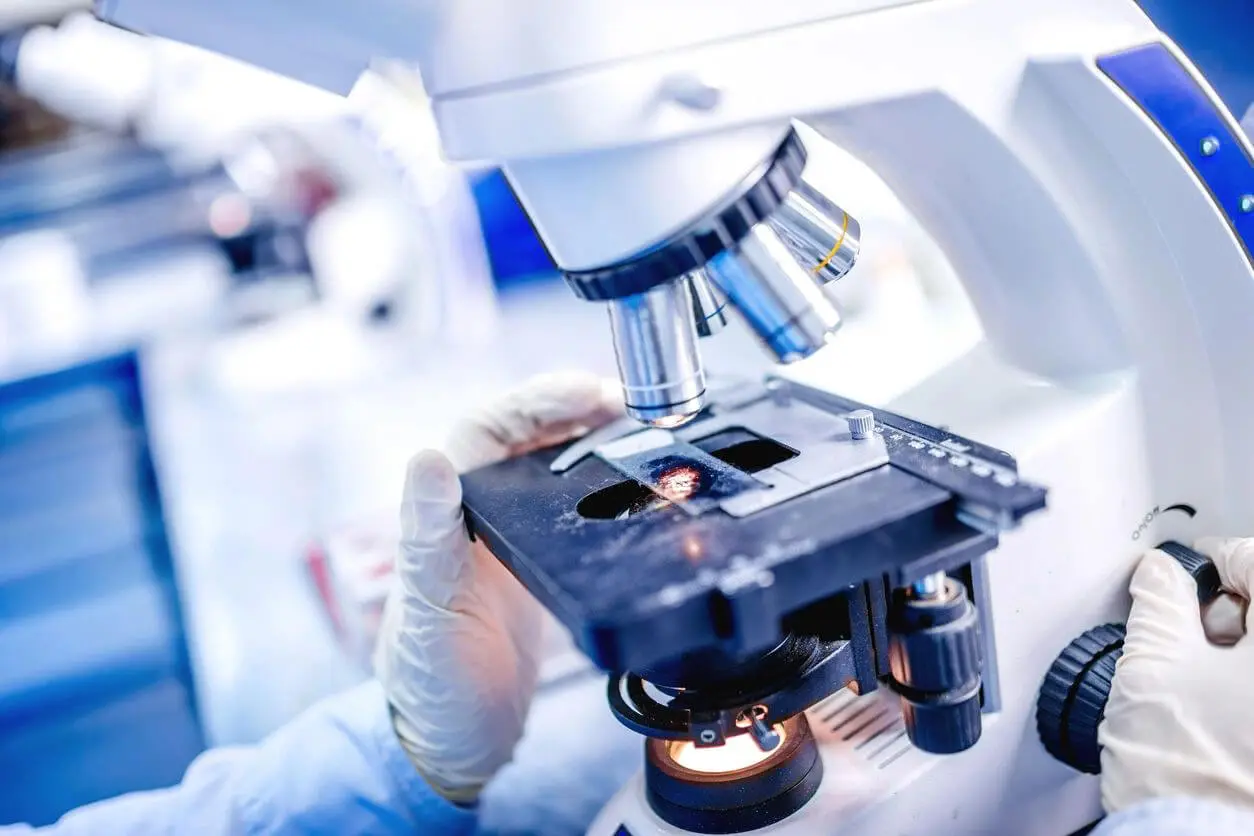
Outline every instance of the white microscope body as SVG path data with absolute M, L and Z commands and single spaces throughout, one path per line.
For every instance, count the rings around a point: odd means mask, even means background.
M 872 166 L 942 246 L 981 317 L 985 342 L 887 408 L 998 446 L 1017 457 L 1022 474 L 1051 488 L 1050 511 L 1006 537 L 989 559 L 1001 702 L 975 748 L 940 759 L 898 745 L 892 729 L 861 745 L 894 717 L 832 732 L 855 698 L 840 693 L 810 713 L 824 747 L 825 783 L 806 808 L 761 833 L 1034 834 L 1062 836 L 1100 816 L 1096 782 L 1050 759 L 1038 741 L 1033 716 L 1038 686 L 1054 655 L 1083 629 L 1124 615 L 1128 576 L 1139 553 L 1167 537 L 1188 541 L 1201 533 L 1254 534 L 1254 376 L 1247 367 L 1254 354 L 1254 166 L 1248 141 L 1209 87 L 1131 0 L 802 0 L 774 4 L 743 0 L 638 0 L 629 4 L 575 0 L 426 0 L 406 7 L 376 0 L 382 20 L 409 19 L 407 50 L 389 40 L 383 51 L 419 63 L 448 153 L 454 159 L 499 161 L 561 268 L 576 271 L 613 264 L 654 247 L 726 195 L 775 148 L 797 118 Z M 592 828 L 595 834 L 678 833 L 651 813 L 639 777 L 625 787 Z M 301 11 L 306 29 L 319 12 Z

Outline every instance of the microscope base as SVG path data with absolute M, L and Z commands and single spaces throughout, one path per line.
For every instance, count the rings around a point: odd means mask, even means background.
M 885 688 L 862 697 L 843 690 L 806 712 L 823 758 L 824 778 L 816 795 L 800 810 L 774 825 L 743 832 L 770 835 L 897 833 L 904 835 L 945 833 L 952 834 L 1023 833 L 1064 836 L 1097 819 L 1101 813 L 1095 780 L 1065 776 L 1053 786 L 1023 786 L 1023 797 L 1015 793 L 1016 776 L 1022 776 L 1022 764 L 1008 764 L 1025 733 L 1036 734 L 1016 718 L 986 716 L 983 741 L 976 748 L 959 756 L 937 757 L 914 748 L 906 737 L 897 698 Z M 587 833 L 591 836 L 686 836 L 690 833 L 662 821 L 648 805 L 642 771 L 626 783 L 599 815 Z M 954 773 L 963 773 L 968 786 L 982 786 L 981 795 L 998 794 L 1002 800 L 991 813 L 988 807 L 968 817 L 962 795 L 954 795 Z M 1053 800 L 1049 815 L 1026 821 L 1023 800 L 1030 792 L 1035 809 L 1045 797 Z

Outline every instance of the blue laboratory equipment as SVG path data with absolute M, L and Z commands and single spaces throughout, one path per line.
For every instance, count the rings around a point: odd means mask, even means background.
M 125 352 L 54 372 L 0 384 L 0 660 L 0 822 L 50 823 L 72 808 L 126 792 L 176 784 L 190 761 L 204 748 L 173 564 L 144 413 L 139 358 Z
M 1245 0 L 1138 0 L 1143 9 L 1191 58 L 1231 110 L 1240 118 L 1254 103 L 1254 49 L 1251 45 L 1250 33 L 1254 30 L 1254 5 Z

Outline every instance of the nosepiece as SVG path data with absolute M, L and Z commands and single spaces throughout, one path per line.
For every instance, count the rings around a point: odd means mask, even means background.
M 639 421 L 656 427 L 673 428 L 688 422 L 700 412 L 704 404 L 705 376 L 697 346 L 697 333 L 690 284 L 682 277 L 636 295 L 613 300 L 609 304 L 610 323 L 627 414 Z
M 727 305 L 740 313 L 765 349 L 778 362 L 788 363 L 808 357 L 827 344 L 842 324 L 840 313 L 824 286 L 850 271 L 860 251 L 861 228 L 857 221 L 803 179 L 807 152 L 796 131 L 788 131 L 772 155 L 747 174 L 709 211 L 629 257 L 611 264 L 563 273 L 570 288 L 582 299 L 608 302 L 616 355 L 629 416 L 656 427 L 678 427 L 696 416 L 704 406 L 705 380 L 696 339 L 714 335 L 725 325 Z M 702 159 L 685 159 L 685 165 L 705 166 Z M 655 177 L 648 182 L 661 186 L 669 182 Z

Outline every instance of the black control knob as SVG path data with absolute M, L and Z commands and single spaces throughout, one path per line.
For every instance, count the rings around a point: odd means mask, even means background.
M 918 749 L 937 754 L 952 754 L 968 749 L 979 740 L 981 733 L 981 651 L 978 614 L 961 582 L 946 578 L 929 594 L 921 594 L 916 590 L 896 590 L 889 618 L 889 650 L 892 688 L 901 698 L 904 721 L 909 738 Z
M 1157 547 L 1173 557 L 1196 582 L 1199 602 L 1205 604 L 1215 599 L 1221 593 L 1221 580 L 1217 568 L 1212 560 L 1190 548 L 1174 541 L 1167 541 Z
M 1038 696 L 1036 717 L 1038 733 L 1044 747 L 1058 760 L 1082 772 L 1096 775 L 1101 771 L 1098 731 L 1113 684 L 1116 664 L 1123 651 L 1127 628 L 1122 624 L 1105 624 L 1087 631 L 1068 645 L 1058 656 L 1047 673 Z M 1214 599 L 1220 592 L 1220 581 L 1217 569 L 1211 560 L 1181 544 L 1169 541 L 1158 547 L 1178 561 L 1197 583 L 1199 601 L 1204 604 Z
M 1121 624 L 1106 624 L 1087 631 L 1065 648 L 1048 671 L 1038 697 L 1036 718 L 1039 737 L 1046 749 L 1057 759 L 1082 772 L 1097 775 L 1100 771 L 1100 747 L 1098 743 L 1098 731 L 1113 682 L 1115 665 L 1122 652 L 1127 629 Z

